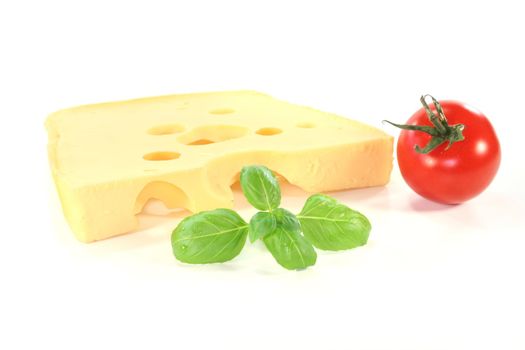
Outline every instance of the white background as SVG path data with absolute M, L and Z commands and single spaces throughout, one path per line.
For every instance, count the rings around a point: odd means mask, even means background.
M 72 348 L 77 349 L 169 348 L 184 349 L 525 349 L 525 221 L 523 146 L 525 77 L 524 23 L 520 1 L 278 1 L 10 1 L 0 2 L 1 199 L 3 208 L 0 247 L 0 349 Z M 260 244 L 248 245 L 236 260 L 222 265 L 191 266 L 178 263 L 171 254 L 169 235 L 179 218 L 143 216 L 143 223 L 159 222 L 148 230 L 89 245 L 76 242 L 64 220 L 49 173 L 46 156 L 45 116 L 55 110 L 80 104 L 163 94 L 245 88 L 259 90 L 287 100 L 358 119 L 397 135 L 397 130 L 381 125 L 382 118 L 403 122 L 418 108 L 421 93 L 469 102 L 490 117 L 501 139 L 503 159 L 498 176 L 486 192 L 470 202 L 452 208 L 422 200 L 405 185 L 396 166 L 390 184 L 384 188 L 333 193 L 337 198 L 368 215 L 374 225 L 368 246 L 342 253 L 319 252 L 317 266 L 298 273 L 281 269 Z M 307 195 L 290 187 L 282 204 L 297 212 Z M 237 208 L 246 219 L 252 213 L 239 197 Z

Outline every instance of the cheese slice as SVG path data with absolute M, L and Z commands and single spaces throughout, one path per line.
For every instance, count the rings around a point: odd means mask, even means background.
M 51 168 L 66 218 L 77 238 L 87 243 L 136 230 L 138 225 L 137 215 L 150 198 L 162 200 L 168 208 L 185 208 L 193 212 L 234 205 L 231 184 L 237 182 L 242 166 L 256 164 L 265 165 L 293 184 L 309 192 L 318 192 L 383 185 L 388 182 L 392 166 L 393 138 L 379 130 L 361 123 L 305 107 L 289 104 L 254 91 L 237 91 L 165 96 L 83 106 L 59 111 L 49 116 L 46 123 L 49 136 L 48 150 Z

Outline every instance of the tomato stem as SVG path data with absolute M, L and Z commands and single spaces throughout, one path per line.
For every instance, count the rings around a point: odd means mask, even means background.
M 431 96 L 427 94 L 420 97 L 420 100 L 429 118 L 432 123 L 438 130 L 441 135 L 447 132 L 447 128 L 448 124 L 446 119 L 442 111 L 440 104 Z M 436 105 L 436 110 L 438 110 L 438 104 L 440 112 L 438 111 L 439 114 L 437 115 L 432 111 L 426 101 L 426 96 L 430 96 L 433 101 L 435 107 Z
M 433 96 L 427 94 L 421 96 L 420 100 L 430 121 L 435 126 L 411 125 L 406 125 L 398 124 L 385 120 L 384 121 L 396 127 L 406 130 L 420 131 L 428 134 L 432 136 L 431 140 L 422 148 L 418 145 L 414 146 L 415 151 L 419 153 L 426 154 L 432 151 L 443 143 L 448 141 L 448 144 L 445 150 L 447 150 L 456 142 L 465 140 L 462 132 L 466 126 L 462 124 L 449 125 L 441 105 Z M 433 112 L 426 101 L 426 97 L 430 97 L 437 113 Z

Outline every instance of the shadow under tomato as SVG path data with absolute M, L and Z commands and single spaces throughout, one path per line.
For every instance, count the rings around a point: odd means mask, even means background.
M 426 212 L 443 211 L 450 210 L 458 207 L 460 204 L 445 204 L 434 202 L 414 194 L 409 200 L 409 204 L 411 208 L 416 211 L 422 212 Z

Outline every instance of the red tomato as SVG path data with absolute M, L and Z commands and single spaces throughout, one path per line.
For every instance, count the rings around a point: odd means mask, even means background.
M 434 149 L 425 154 L 415 151 L 416 144 L 422 149 L 431 141 L 432 136 L 422 131 L 410 130 L 402 130 L 399 137 L 397 147 L 397 157 L 402 176 L 410 187 L 421 196 L 434 201 L 449 204 L 456 204 L 464 202 L 478 195 L 491 183 L 497 172 L 501 158 L 500 144 L 491 123 L 482 113 L 465 104 L 455 101 L 440 101 L 445 119 L 439 119 L 450 127 L 459 124 L 464 125 L 464 129 L 459 128 L 463 135 L 464 139 L 455 142 L 447 149 L 449 142 L 445 141 Z M 424 108 L 417 111 L 407 122 L 407 125 L 429 126 L 434 127 Z M 437 117 L 436 108 L 433 103 L 430 108 Z

